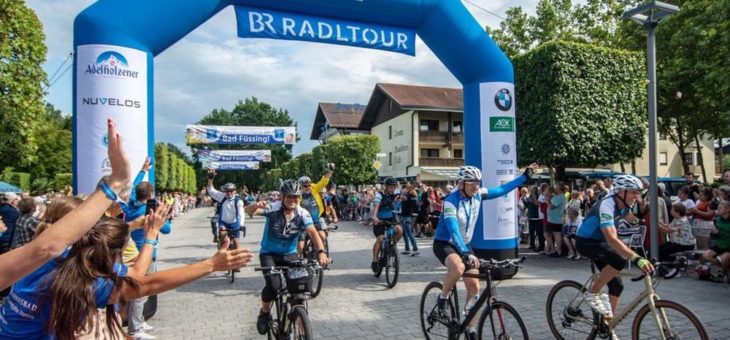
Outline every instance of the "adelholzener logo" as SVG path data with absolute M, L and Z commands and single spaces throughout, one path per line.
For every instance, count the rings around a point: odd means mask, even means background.
M 494 100 L 495 104 L 500 110 L 505 111 L 510 111 L 513 101 L 512 96 L 509 90 L 505 88 L 498 90 L 495 96 Z
M 493 117 L 489 117 L 489 123 L 490 129 L 489 127 L 490 132 L 515 132 L 514 123 L 514 118 L 507 116 L 495 116 Z
M 137 79 L 140 73 L 131 69 L 125 56 L 120 53 L 115 51 L 104 51 L 97 58 L 95 64 L 89 64 L 86 69 L 85 74 L 105 76 L 111 76 L 129 78 Z

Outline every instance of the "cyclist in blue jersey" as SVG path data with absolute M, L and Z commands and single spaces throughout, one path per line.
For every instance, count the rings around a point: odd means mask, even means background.
M 395 194 L 395 190 L 398 183 L 394 178 L 389 177 L 384 180 L 385 190 L 381 192 L 377 192 L 374 199 L 374 209 L 372 214 L 373 228 L 373 232 L 376 239 L 373 246 L 371 268 L 375 274 L 378 268 L 377 263 L 378 256 L 388 223 L 394 224 L 397 223 L 395 213 L 394 214 L 396 200 L 399 200 L 398 195 Z M 401 238 L 403 231 L 400 225 L 394 225 L 395 233 L 394 242 L 397 242 Z
M 611 320 L 619 302 L 619 298 L 624 286 L 618 273 L 625 268 L 629 259 L 645 273 L 651 273 L 654 269 L 650 262 L 637 254 L 626 245 L 618 239 L 616 226 L 619 225 L 619 220 L 627 216 L 643 187 L 642 183 L 637 177 L 630 175 L 621 175 L 614 179 L 612 192 L 594 204 L 576 233 L 576 247 L 579 253 L 591 259 L 601 271 L 599 276 L 585 294 L 585 298 L 592 308 L 606 318 Z M 604 285 L 608 285 L 608 295 L 600 293 Z
M 318 262 L 322 265 L 328 264 L 329 260 L 324 250 L 322 241 L 317 231 L 314 227 L 312 217 L 306 210 L 299 206 L 299 202 L 302 192 L 300 183 L 296 180 L 290 179 L 282 182 L 279 190 L 284 200 L 269 205 L 265 200 L 246 207 L 246 213 L 262 215 L 266 218 L 260 253 L 260 261 L 261 267 L 286 266 L 291 262 L 298 260 L 297 249 L 297 243 L 300 233 L 307 232 L 318 252 Z M 266 284 L 261 293 L 262 303 L 257 322 L 257 330 L 262 336 L 268 332 L 271 304 L 281 286 L 280 277 L 276 275 L 269 275 L 269 271 L 264 270 L 263 273 Z
M 531 164 L 522 175 L 507 183 L 495 188 L 481 188 L 482 171 L 473 166 L 463 166 L 458 169 L 458 189 L 451 192 L 444 200 L 444 204 L 434 238 L 433 251 L 440 262 L 449 269 L 444 279 L 442 293 L 439 297 L 438 306 L 440 312 L 444 313 L 449 294 L 458 280 L 466 272 L 478 274 L 479 261 L 469 247 L 475 225 L 481 209 L 481 201 L 500 197 L 513 190 L 527 181 L 537 168 L 537 164 Z M 479 279 L 463 277 L 463 280 L 467 290 L 467 309 L 478 299 L 479 285 Z M 477 339 L 475 327 L 476 318 L 470 322 L 466 333 L 467 339 Z M 467 265 L 471 268 L 467 272 Z

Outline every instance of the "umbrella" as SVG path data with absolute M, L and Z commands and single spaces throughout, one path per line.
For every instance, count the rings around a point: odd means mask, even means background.
M 19 193 L 21 192 L 21 189 L 18 187 L 8 183 L 0 181 L 0 193 L 10 192 Z

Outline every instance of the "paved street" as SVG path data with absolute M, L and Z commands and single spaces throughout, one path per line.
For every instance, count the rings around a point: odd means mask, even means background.
M 335 262 L 325 274 L 324 287 L 320 296 L 309 302 L 310 315 L 316 339 L 422 339 L 418 313 L 421 293 L 428 282 L 441 279 L 445 271 L 432 253 L 429 239 L 419 239 L 420 256 L 401 258 L 401 275 L 395 288 L 387 289 L 383 278 L 374 278 L 369 268 L 373 236 L 370 229 L 352 222 L 340 223 L 340 229 L 331 235 L 331 252 Z M 261 339 L 256 330 L 255 323 L 259 308 L 259 295 L 264 283 L 261 274 L 245 267 L 232 285 L 222 273 L 216 273 L 174 291 L 164 293 L 159 296 L 158 312 L 149 323 L 157 328 L 152 333 L 160 339 Z M 545 302 L 549 289 L 560 280 L 569 279 L 584 282 L 590 272 L 587 261 L 574 262 L 564 259 L 553 259 L 527 252 L 528 259 L 516 277 L 499 284 L 498 294 L 501 299 L 510 303 L 519 311 L 526 323 L 532 339 L 552 339 L 545 317 Z M 730 284 L 703 282 L 687 277 L 660 282 L 658 292 L 662 298 L 682 303 L 699 315 L 713 339 L 730 339 Z M 190 263 L 211 256 L 215 250 L 210 231 L 208 216 L 212 215 L 212 208 L 195 210 L 174 220 L 172 234 L 161 236 L 158 260 L 160 270 Z M 264 219 L 259 217 L 247 222 L 249 234 L 242 241 L 243 246 L 258 252 Z M 623 296 L 631 298 L 644 286 L 625 281 L 626 289 Z M 629 330 L 621 329 L 620 338 L 629 338 Z M 252 267 L 259 263 L 257 255 Z M 630 327 L 630 320 L 623 326 Z M 458 287 L 464 292 L 461 282 Z

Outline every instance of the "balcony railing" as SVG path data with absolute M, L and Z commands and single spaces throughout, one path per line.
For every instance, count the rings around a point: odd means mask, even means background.
M 464 165 L 464 160 L 462 159 L 430 158 L 432 157 L 419 157 L 419 166 L 424 167 L 422 166 L 445 167 L 458 167 Z
M 444 131 L 419 131 L 419 142 L 441 143 L 446 144 L 448 140 L 448 132 Z M 463 144 L 464 140 L 463 133 L 452 133 L 452 143 L 459 144 Z

